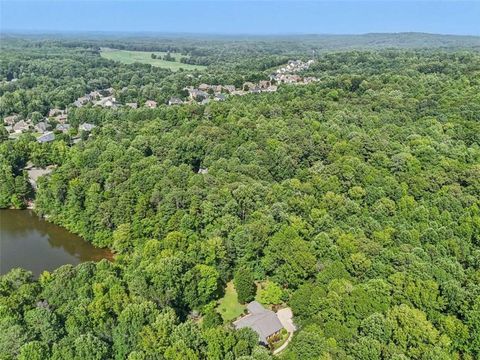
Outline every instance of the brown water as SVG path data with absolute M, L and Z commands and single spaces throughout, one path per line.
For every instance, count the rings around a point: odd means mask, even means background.
M 61 227 L 57 226 L 42 219 L 29 210 L 10 210 L 0 209 L 0 274 L 3 274 L 16 267 L 21 267 L 31 271 L 37 276 L 44 270 L 51 271 L 66 263 L 75 265 L 87 261 L 98 261 L 104 258 L 111 259 L 112 255 L 108 250 L 95 247 L 78 236 Z

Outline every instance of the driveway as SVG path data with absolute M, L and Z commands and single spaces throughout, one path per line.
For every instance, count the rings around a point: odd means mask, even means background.
M 277 316 L 283 326 L 287 331 L 289 334 L 289 336 L 285 343 L 280 347 L 273 352 L 274 355 L 278 354 L 286 348 L 291 340 L 293 336 L 293 334 L 296 329 L 296 328 L 293 322 L 293 314 L 290 308 L 286 308 L 282 309 L 277 312 Z

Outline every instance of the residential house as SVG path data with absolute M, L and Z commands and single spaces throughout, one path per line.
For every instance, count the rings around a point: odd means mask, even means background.
M 243 85 L 242 89 L 245 91 L 248 91 L 253 88 L 257 85 L 251 82 L 245 82 Z
M 216 94 L 214 97 L 214 100 L 217 101 L 222 101 L 226 100 L 226 96 L 224 94 L 218 93 L 220 94 Z
M 258 85 L 259 88 L 263 90 L 268 88 L 271 84 L 270 81 L 266 80 L 261 80 Z
M 234 327 L 237 329 L 248 327 L 257 333 L 259 337 L 259 342 L 264 345 L 268 345 L 268 340 L 280 332 L 283 328 L 282 324 L 278 318 L 276 313 L 270 310 L 264 308 L 261 304 L 256 301 L 253 301 L 247 305 L 248 314 L 233 323 Z
M 197 89 L 189 89 L 189 93 L 190 97 L 192 100 L 201 101 L 208 98 L 209 96 L 207 92 Z
M 179 105 L 183 104 L 183 102 L 180 98 L 174 97 L 173 97 L 169 99 L 168 104 L 169 105 Z
M 13 127 L 13 131 L 16 133 L 22 133 L 29 130 L 29 125 L 26 121 L 22 120 L 19 120 Z
M 84 131 L 89 132 L 93 130 L 96 126 L 92 124 L 88 123 L 83 123 L 79 125 L 79 131 Z
M 271 92 L 276 92 L 278 88 L 277 85 L 270 85 L 269 87 L 264 90 L 264 91 Z
M 234 85 L 226 85 L 222 87 L 224 88 L 223 89 L 230 93 L 234 92 L 236 90 Z
M 37 138 L 37 141 L 40 143 L 44 143 L 53 141 L 55 138 L 55 134 L 52 132 L 46 132 Z
M 222 91 L 222 85 L 212 85 L 211 88 L 211 90 L 212 88 L 215 94 L 223 92 Z
M 198 89 L 204 91 L 208 91 L 211 87 L 210 85 L 206 84 L 200 84 L 198 87 Z
M 67 133 L 70 129 L 70 124 L 57 124 L 56 129 L 58 131 L 63 133 Z
M 109 96 L 107 97 L 101 98 L 100 100 L 95 103 L 95 105 L 101 106 L 104 107 L 108 107 L 112 108 L 116 107 L 116 101 L 115 97 Z
M 50 125 L 45 121 L 44 121 L 37 123 L 34 127 L 35 131 L 41 134 L 45 133 L 50 127 Z
M 133 103 L 126 103 L 126 107 L 127 106 L 133 109 L 137 109 L 138 108 L 138 104 L 135 102 Z
M 50 108 L 48 117 L 53 117 L 60 114 L 65 114 L 66 112 L 67 111 L 63 110 L 57 108 L 53 108 L 55 109 L 51 109 Z
M 81 97 L 76 100 L 76 101 L 72 104 L 77 107 L 81 107 L 85 104 L 89 102 L 91 99 L 89 95 L 87 95 L 82 97 Z
M 19 120 L 19 116 L 17 115 L 12 115 L 4 118 L 4 124 L 7 125 L 12 126 Z
M 60 114 L 55 117 L 55 121 L 57 121 L 57 122 L 62 124 L 66 123 L 68 119 L 68 115 L 65 113 L 61 113 L 63 114 Z
M 152 100 L 148 100 L 145 102 L 145 106 L 151 109 L 153 109 L 157 107 L 157 102 L 156 102 Z

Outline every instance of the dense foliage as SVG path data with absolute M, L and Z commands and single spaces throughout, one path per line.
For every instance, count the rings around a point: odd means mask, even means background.
M 321 56 L 309 72 L 321 80 L 308 86 L 282 86 L 277 93 L 233 97 L 223 103 L 115 111 L 81 108 L 78 114 L 99 125 L 88 139 L 70 147 L 62 139 L 50 144 L 38 144 L 27 136 L 0 144 L 1 170 L 0 205 L 4 207 L 13 196 L 24 196 L 22 167 L 28 160 L 59 165 L 54 172 L 40 181 L 36 201 L 36 211 L 99 246 L 110 247 L 117 253 L 116 261 L 64 266 L 35 280 L 25 270 L 14 269 L 0 279 L 0 357 L 28 359 L 270 359 L 269 353 L 257 345 L 257 335 L 248 330 L 234 331 L 222 323 L 213 309 L 227 281 L 243 282 L 248 301 L 249 268 L 256 280 L 268 280 L 257 296 L 274 305 L 284 300 L 292 309 L 299 329 L 281 359 L 475 359 L 480 357 L 480 125 L 480 55 L 474 52 L 390 51 L 332 53 Z M 77 78 L 99 78 L 88 64 L 99 62 L 131 72 L 125 79 L 145 69 L 145 79 L 159 71 L 146 66 L 115 66 L 81 50 L 86 61 Z M 11 52 L 5 61 L 12 67 L 28 55 Z M 21 89 L 4 89 L 1 106 Z M 39 65 L 60 60 L 39 58 Z M 56 78 L 67 86 L 77 80 Z M 208 168 L 208 173 L 198 173 L 198 168 Z

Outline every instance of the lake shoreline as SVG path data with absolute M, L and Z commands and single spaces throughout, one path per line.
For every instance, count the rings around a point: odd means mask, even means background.
M 116 256 L 110 249 L 97 247 L 80 236 L 66 228 L 54 223 L 39 215 L 33 209 L 0 209 L 0 237 L 1 241 L 0 262 L 0 274 L 4 274 L 15 268 L 20 267 L 33 272 L 36 277 L 44 271 L 52 271 L 65 264 L 71 264 L 75 266 L 86 261 L 92 261 L 97 262 L 103 259 L 114 261 Z

